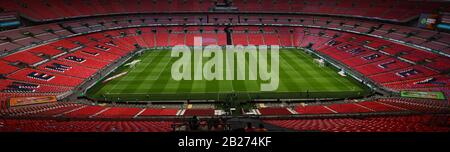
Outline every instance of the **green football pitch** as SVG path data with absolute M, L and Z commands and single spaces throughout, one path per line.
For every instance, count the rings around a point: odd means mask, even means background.
M 182 80 L 178 81 L 172 79 L 171 74 L 172 65 L 178 58 L 171 57 L 171 50 L 148 50 L 128 61 L 129 63 L 135 60 L 141 60 L 132 68 L 122 65 L 106 78 L 116 75 L 123 72 L 129 72 L 125 75 L 104 83 L 100 81 L 87 91 L 87 96 L 94 99 L 114 101 L 121 101 L 182 100 L 224 100 L 232 95 L 242 100 L 261 99 L 281 99 L 316 98 L 344 98 L 362 96 L 367 94 L 368 90 L 360 84 L 349 78 L 340 76 L 335 69 L 326 66 L 322 67 L 314 61 L 312 56 L 298 49 L 280 49 L 279 56 L 279 85 L 277 90 L 269 92 L 260 92 L 260 86 L 263 80 Z M 203 62 L 207 62 L 209 58 L 203 58 Z M 246 69 L 248 71 L 248 60 Z

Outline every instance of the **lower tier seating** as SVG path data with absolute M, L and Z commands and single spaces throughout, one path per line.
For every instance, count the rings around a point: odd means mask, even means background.
M 143 112 L 139 114 L 139 117 L 152 116 L 175 116 L 177 114 L 178 110 L 179 109 L 169 109 L 163 108 L 165 109 L 159 108 L 146 108 Z
M 47 120 L 32 120 L 10 119 L 2 119 L 0 122 L 0 132 L 167 132 L 172 131 L 171 125 L 174 122 L 166 121 L 69 121 Z
M 184 116 L 213 116 L 214 114 L 214 109 L 186 109 L 184 113 Z
M 263 115 L 288 115 L 293 114 L 290 111 L 285 108 L 279 108 L 272 107 L 268 108 L 262 108 L 258 109 L 262 116 Z
M 278 126 L 295 130 L 300 131 L 307 131 L 330 132 L 450 132 L 449 121 L 449 116 L 442 116 L 420 115 L 417 116 L 380 116 L 376 117 L 354 118 L 327 118 L 319 119 L 315 118 L 309 119 L 302 119 L 280 120 L 265 120 L 265 122 Z

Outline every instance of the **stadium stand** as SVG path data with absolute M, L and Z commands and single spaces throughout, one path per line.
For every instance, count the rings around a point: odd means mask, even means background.
M 330 113 L 334 113 L 334 111 L 333 111 L 327 107 L 325 106 L 299 106 L 295 108 L 295 111 L 299 114 L 319 114 Z
M 214 114 L 214 109 L 186 109 L 183 114 L 185 115 L 183 116 L 213 116 Z
M 144 120 L 148 118 L 187 118 L 192 116 L 211 117 L 223 114 L 212 108 L 163 108 L 148 106 L 135 107 L 128 105 L 122 106 L 62 101 L 22 106 L 10 106 L 10 99 L 16 97 L 54 96 L 62 99 L 72 92 L 81 93 L 86 82 L 100 80 L 105 76 L 103 72 L 119 66 L 118 62 L 144 48 L 167 48 L 183 44 L 194 47 L 194 37 L 202 37 L 203 46 L 214 44 L 221 46 L 229 44 L 238 45 L 277 45 L 288 48 L 301 48 L 350 70 L 366 81 L 371 82 L 378 88 L 391 92 L 394 97 L 383 97 L 365 98 L 360 100 L 340 99 L 336 102 L 303 103 L 281 108 L 277 106 L 253 109 L 268 123 L 299 131 L 378 132 L 428 132 L 433 131 L 448 132 L 449 95 L 450 45 L 450 34 L 440 31 L 428 30 L 410 26 L 420 14 L 448 8 L 444 1 L 396 1 L 380 0 L 366 1 L 344 0 L 319 1 L 313 0 L 258 0 L 232 1 L 231 5 L 239 9 L 231 13 L 213 11 L 217 1 L 205 0 L 150 1 L 146 0 L 109 1 L 89 0 L 80 1 L 38 0 L 16 0 L 14 1 L 0 1 L 0 10 L 7 12 L 18 12 L 25 22 L 20 28 L 0 31 L 0 116 L 5 117 L 1 122 L 0 131 L 21 132 L 47 131 L 64 132 L 80 131 L 103 132 L 166 132 L 172 130 L 173 120 Z M 445 100 L 403 98 L 398 96 L 399 91 L 410 91 L 443 92 Z M 265 116 L 296 117 L 288 120 L 266 119 Z M 359 117 L 339 117 L 339 115 L 362 115 Z M 319 101 L 328 99 L 308 99 Z M 378 116 L 366 116 L 374 113 Z M 306 115 L 311 118 L 301 118 Z
M 0 86 L 0 90 L 1 88 L 2 92 L 9 93 L 26 93 L 39 92 L 43 93 L 47 92 L 51 93 L 60 92 L 65 92 L 71 89 L 67 87 L 53 86 L 40 84 L 36 84 L 25 82 L 24 82 L 9 80 L 5 79 L 7 80 L 0 80 L 2 83 Z
M 69 103 L 49 103 L 45 104 L 39 104 L 27 106 L 23 106 L 13 107 L 3 111 L 2 116 L 34 116 L 36 115 L 45 117 L 48 116 L 50 117 L 70 109 L 72 108 L 76 108 L 80 106 L 79 104 Z
M 285 108 L 277 108 L 271 107 L 269 108 L 262 108 L 258 109 L 262 116 L 263 115 L 288 115 L 293 114 Z
M 9 64 L 9 63 L 2 61 L 0 61 L 0 69 L 2 69 L 1 73 L 0 74 L 8 74 L 18 70 L 19 68 L 15 66 Z
M 65 76 L 58 74 L 46 72 L 43 72 L 36 70 L 26 68 L 18 71 L 8 76 L 7 78 L 14 80 L 29 82 L 36 83 L 48 84 L 53 85 L 62 86 L 73 87 L 78 85 L 83 81 L 82 79 L 69 76 Z
M 389 1 L 379 0 L 367 2 L 363 1 L 356 2 L 346 1 L 329 1 L 323 5 L 317 1 L 273 1 L 265 0 L 260 3 L 257 1 L 235 1 L 232 5 L 239 8 L 241 12 L 276 12 L 295 13 L 318 14 L 326 14 L 363 17 L 370 18 L 374 18 L 397 21 L 404 21 L 419 15 L 422 12 L 430 12 L 435 9 L 445 6 L 445 3 L 437 1 L 436 2 L 420 1 L 404 3 L 398 3 L 395 1 Z M 121 14 L 141 12 L 147 13 L 166 12 L 205 12 L 214 5 L 213 1 L 205 1 L 201 2 L 195 1 L 183 1 L 179 0 L 173 1 L 160 1 L 156 2 L 146 1 L 141 2 L 135 0 L 129 1 L 124 5 L 116 3 L 100 3 L 96 1 L 76 2 L 54 2 L 56 1 L 36 3 L 29 0 L 25 0 L 20 2 L 4 2 L 0 4 L 7 11 L 17 11 L 22 13 L 31 19 L 38 20 L 51 20 L 87 16 L 113 14 Z M 138 7 L 140 5 L 148 6 L 148 9 Z M 176 8 L 174 9 L 163 9 L 161 8 Z M 85 6 L 96 6 L 91 8 Z M 58 11 L 57 15 L 53 13 Z
M 101 118 L 132 118 L 139 113 L 142 109 L 138 108 L 116 108 L 112 107 L 114 108 L 109 108 L 108 110 L 104 111 L 94 117 Z
M 13 119 L 2 120 L 2 124 L 3 124 L 0 128 L 0 132 L 167 132 L 172 131 L 171 124 L 174 122 L 166 121 L 68 121 L 46 120 L 35 120 Z
M 5 57 L 3 58 L 2 59 L 11 63 L 18 63 L 16 62 L 24 63 L 29 65 L 33 65 L 38 63 L 44 61 L 44 59 L 37 56 L 29 52 L 19 52 Z
M 154 116 L 175 116 L 177 114 L 178 110 L 179 109 L 174 109 L 158 108 L 146 108 L 143 112 L 139 114 L 139 117 Z
M 381 117 L 355 118 L 335 118 L 313 119 L 303 119 L 281 120 L 265 120 L 265 122 L 276 125 L 300 131 L 307 131 L 330 132 L 448 132 L 450 129 L 444 126 L 448 124 L 448 116 L 440 116 L 424 115 L 416 116 L 412 116 L 403 116 Z
M 90 77 L 95 74 L 97 70 L 85 67 L 70 63 L 71 62 L 52 61 L 41 65 L 37 68 L 43 71 L 45 71 L 57 73 L 70 76 L 81 78 L 85 79 Z
M 100 113 L 101 112 L 105 112 L 103 111 L 108 110 L 107 108 L 99 106 L 88 106 L 81 109 L 75 110 L 77 111 L 72 111 L 68 113 L 66 113 L 62 116 L 64 117 L 81 118 L 88 118 Z

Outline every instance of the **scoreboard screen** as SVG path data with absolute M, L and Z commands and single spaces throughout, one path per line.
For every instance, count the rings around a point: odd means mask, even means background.
M 0 28 L 4 28 L 5 29 L 10 28 L 14 28 L 20 26 L 21 24 L 20 20 L 17 13 L 13 12 L 2 12 L 4 13 L 0 13 Z
M 419 20 L 417 27 L 418 25 L 418 27 L 427 29 L 434 30 L 436 29 L 436 24 L 438 23 L 439 15 L 435 14 L 421 14 Z
M 401 95 L 402 97 L 413 98 L 420 98 L 431 99 L 440 100 L 444 100 L 446 99 L 444 94 L 441 92 L 428 92 L 412 91 L 401 91 Z
M 441 16 L 439 21 L 441 21 L 437 24 L 437 28 L 440 30 L 445 31 L 450 31 L 450 13 L 446 12 L 442 13 L 441 12 Z

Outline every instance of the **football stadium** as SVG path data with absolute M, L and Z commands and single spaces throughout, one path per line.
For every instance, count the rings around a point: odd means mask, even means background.
M 228 132 L 427 132 L 450 132 L 450 2 L 443 0 L 63 0 L 1 0 L 0 8 L 0 132 Z

